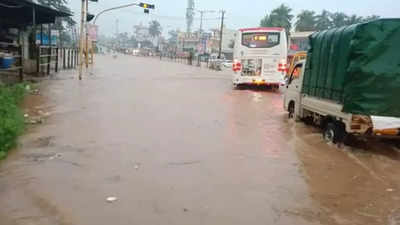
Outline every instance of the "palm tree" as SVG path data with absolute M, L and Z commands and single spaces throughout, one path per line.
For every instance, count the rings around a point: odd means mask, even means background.
M 340 12 L 336 12 L 336 13 L 331 14 L 331 19 L 332 23 L 335 28 L 344 26 L 348 24 L 349 17 L 344 13 Z
M 350 25 L 364 22 L 364 18 L 356 15 L 354 14 L 350 16 L 346 22 L 346 25 Z
M 155 20 L 154 20 L 150 22 L 149 27 L 149 33 L 151 37 L 156 38 L 154 37 L 159 37 L 161 35 L 162 29 L 162 28 L 159 22 Z
M 149 23 L 149 33 L 152 38 L 153 38 L 153 42 L 157 36 L 158 40 L 160 35 L 161 35 L 162 29 L 162 28 L 159 22 L 155 20 L 154 20 Z M 157 46 L 159 46 L 159 44 L 158 42 Z M 159 43 L 159 39 L 158 41 Z
M 380 19 L 380 16 L 374 15 L 370 15 L 372 16 L 368 16 L 362 20 L 364 21 L 362 22 L 367 22 L 375 20 Z
M 295 24 L 296 28 L 296 31 L 315 31 L 316 19 L 315 12 L 313 11 L 308 10 L 304 10 L 299 14 L 297 16 L 297 20 Z
M 171 30 L 168 32 L 169 38 L 168 40 L 169 44 L 173 45 L 177 45 L 176 44 L 178 40 L 178 35 L 179 31 L 177 30 Z
M 268 16 L 268 14 L 261 20 L 260 25 L 262 27 L 284 27 L 288 33 L 291 29 L 291 22 L 294 16 L 291 13 L 292 9 L 287 6 L 284 3 L 277 8 L 271 11 L 271 12 Z
M 325 10 L 323 10 L 320 14 L 316 16 L 316 23 L 315 27 L 317 31 L 321 31 L 323 30 L 330 29 L 332 27 L 331 14 L 329 11 Z

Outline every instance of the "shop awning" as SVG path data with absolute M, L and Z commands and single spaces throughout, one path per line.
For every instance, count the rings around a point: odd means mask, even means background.
M 36 24 L 41 24 L 54 23 L 56 17 L 64 17 L 71 16 L 71 14 L 54 9 L 50 7 L 44 6 L 28 0 L 0 0 L 0 25 L 8 26 L 13 27 L 18 27 Z

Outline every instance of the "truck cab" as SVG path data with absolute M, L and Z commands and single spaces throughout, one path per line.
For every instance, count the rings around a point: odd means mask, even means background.
M 300 113 L 301 91 L 304 72 L 303 68 L 305 64 L 305 60 L 300 60 L 294 65 L 291 73 L 288 77 L 286 85 L 286 89 L 284 95 L 284 109 L 289 112 L 289 118 L 292 118 L 299 119 Z

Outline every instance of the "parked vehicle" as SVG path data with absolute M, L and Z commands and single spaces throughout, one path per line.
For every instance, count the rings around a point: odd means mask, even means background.
M 335 143 L 343 141 L 347 134 L 366 136 L 374 136 L 396 138 L 400 138 L 400 103 L 399 99 L 400 93 L 400 60 L 399 56 L 400 48 L 400 19 L 382 19 L 370 22 L 314 33 L 311 37 L 311 48 L 308 53 L 307 59 L 301 61 L 296 64 L 288 81 L 287 88 L 284 95 L 284 107 L 289 113 L 290 118 L 316 124 L 323 128 L 323 134 L 324 138 Z M 300 73 L 298 77 L 293 74 Z
M 223 67 L 228 68 L 232 68 L 233 63 L 232 60 L 226 60 L 222 62 Z
M 235 42 L 233 61 L 233 85 L 236 87 L 244 84 L 257 85 L 266 85 L 278 88 L 285 83 L 285 79 L 287 63 L 287 40 L 285 28 L 273 27 L 265 27 L 263 28 L 245 28 L 238 31 Z

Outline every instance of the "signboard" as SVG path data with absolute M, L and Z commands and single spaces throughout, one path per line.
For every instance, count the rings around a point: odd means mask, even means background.
M 98 26 L 96 25 L 90 24 L 89 23 L 87 28 L 88 30 L 88 36 L 89 40 L 93 41 L 97 41 L 97 36 Z
M 48 33 L 43 33 L 41 34 L 40 32 L 36 34 L 36 42 L 34 43 L 44 45 L 49 45 L 49 37 Z M 51 30 L 50 33 L 51 37 L 50 35 L 51 41 L 51 45 L 56 45 L 58 44 L 59 36 L 59 31 L 57 30 Z
M 51 45 L 57 45 L 58 43 L 59 37 L 60 35 L 59 30 L 51 30 Z

